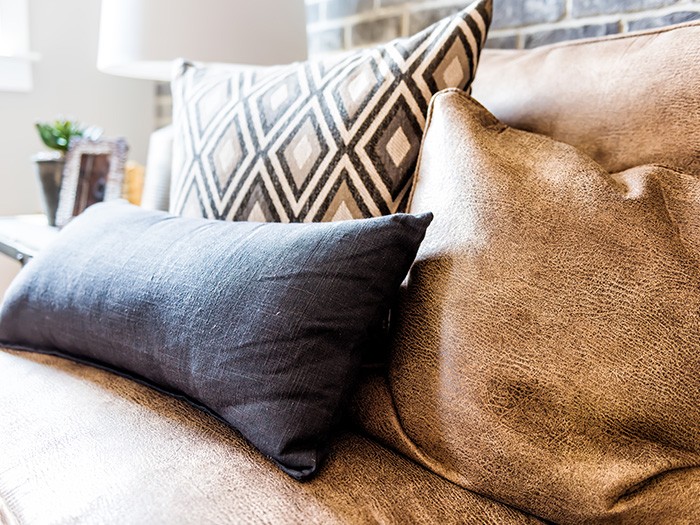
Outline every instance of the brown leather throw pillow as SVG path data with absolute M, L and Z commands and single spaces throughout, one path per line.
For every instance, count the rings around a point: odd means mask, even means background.
M 435 217 L 412 270 L 397 313 L 396 334 L 386 391 L 375 383 L 366 393 L 373 403 L 361 402 L 360 413 L 368 430 L 441 475 L 465 487 L 557 523 L 688 523 L 700 517 L 700 278 L 699 251 L 700 184 L 695 178 L 658 166 L 640 167 L 612 176 L 578 149 L 536 134 L 509 128 L 463 93 L 448 89 L 433 98 L 419 164 L 411 212 L 433 211 Z

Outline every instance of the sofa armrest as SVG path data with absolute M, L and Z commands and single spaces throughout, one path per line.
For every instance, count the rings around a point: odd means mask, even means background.
M 169 207 L 170 187 L 172 164 L 173 138 L 173 130 L 171 125 L 155 130 L 150 136 L 146 170 L 141 206 L 146 209 L 167 211 Z

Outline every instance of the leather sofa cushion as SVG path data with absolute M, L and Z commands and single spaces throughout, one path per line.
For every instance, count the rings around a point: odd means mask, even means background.
M 591 40 L 568 42 L 525 51 L 508 51 L 486 50 L 482 55 L 472 95 L 503 122 L 517 128 L 541 133 L 575 146 L 584 151 L 611 173 L 644 164 L 655 163 L 700 174 L 700 36 L 700 21 L 689 24 Z
M 436 215 L 409 276 L 396 317 L 397 327 L 387 386 L 379 375 L 366 385 L 358 410 L 366 429 L 390 445 L 460 485 L 558 523 L 668 523 L 700 517 L 700 275 L 697 218 L 700 214 L 700 180 L 665 168 L 644 165 L 613 176 L 575 148 L 540 135 L 508 128 L 466 94 L 448 90 L 434 97 L 418 169 L 411 211 L 431 210 Z
M 410 461 L 356 435 L 347 434 L 333 446 L 326 468 L 313 480 L 301 485 L 278 470 L 232 429 L 187 404 L 110 373 L 51 356 L 0 350 L 0 524 L 120 523 L 215 524 L 243 523 L 308 524 L 387 523 L 474 523 L 534 524 L 540 521 L 447 482 Z

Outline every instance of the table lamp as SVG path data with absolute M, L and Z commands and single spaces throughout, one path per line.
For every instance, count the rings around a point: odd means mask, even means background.
M 102 0 L 102 5 L 97 68 L 107 73 L 135 78 L 165 81 L 170 80 L 172 61 L 180 57 L 199 62 L 218 62 L 254 65 L 276 65 L 306 59 L 307 53 L 305 6 L 302 0 Z
M 102 0 L 97 67 L 105 73 L 136 78 L 163 81 L 170 81 L 174 59 L 185 58 L 192 61 L 252 65 L 277 65 L 305 59 L 307 55 L 306 21 L 304 0 Z M 151 209 L 167 209 L 170 183 L 170 172 L 172 149 L 172 131 L 170 125 L 151 134 L 141 206 Z

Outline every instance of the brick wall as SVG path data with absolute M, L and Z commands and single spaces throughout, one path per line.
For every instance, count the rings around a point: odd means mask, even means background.
M 700 18 L 700 0 L 494 0 L 494 16 L 487 46 L 503 48 L 529 48 L 559 41 L 598 36 L 667 25 Z M 314 55 L 366 46 L 414 33 L 468 5 L 468 0 L 306 0 L 310 55 Z
M 667 25 L 700 18 L 700 0 L 494 0 L 494 15 L 487 46 L 503 48 L 528 48 L 558 41 L 611 34 Z M 307 24 L 310 56 L 367 46 L 414 33 L 470 4 L 470 0 L 307 0 Z M 171 120 L 172 103 L 168 84 L 158 84 L 156 94 L 156 127 L 167 125 Z

